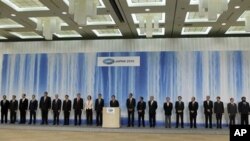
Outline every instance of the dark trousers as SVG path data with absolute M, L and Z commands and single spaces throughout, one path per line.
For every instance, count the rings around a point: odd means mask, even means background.
M 208 128 L 208 120 L 209 122 L 209 128 L 212 128 L 212 114 L 210 113 L 205 113 L 205 127 Z
M 59 125 L 59 118 L 60 112 L 58 111 L 53 111 L 54 116 L 53 119 L 53 125 Z
M 156 123 L 156 113 L 149 113 L 149 119 L 150 127 L 155 127 Z
M 69 118 L 70 112 L 68 111 L 64 111 L 64 125 L 69 125 Z
M 42 110 L 42 123 L 40 124 L 48 124 L 48 110 Z
M 26 122 L 26 110 L 20 110 L 20 124 L 25 124 Z
M 10 113 L 10 123 L 15 123 L 16 121 L 16 111 L 15 110 L 11 110 Z
M 145 127 L 145 123 L 144 118 L 145 113 L 143 112 L 138 112 L 138 126 L 139 128 L 142 122 L 142 126 Z
M 179 124 L 179 117 L 181 120 L 181 127 L 184 128 L 183 117 L 183 113 L 176 113 L 176 128 L 178 128 Z
M 241 125 L 248 125 L 249 123 L 248 118 L 248 114 L 241 114 Z
M 171 115 L 165 115 L 165 128 L 171 128 Z
M 93 116 L 92 109 L 86 109 L 86 119 L 87 125 L 92 125 L 93 121 Z
M 235 119 L 236 115 L 234 114 L 230 114 L 229 117 L 229 121 L 230 119 L 229 125 L 235 125 Z
M 132 126 L 130 125 L 134 126 L 134 111 L 128 111 L 128 126 Z
M 197 128 L 196 123 L 197 114 L 195 113 L 190 113 L 190 128 L 194 128 L 192 127 Z
M 33 119 L 33 125 L 34 124 L 36 124 L 36 111 L 31 110 L 30 113 L 30 119 L 29 124 L 31 124 Z
M 216 113 L 217 127 L 218 128 L 222 128 L 222 113 Z
M 101 126 L 102 124 L 102 111 L 96 111 L 96 124 L 97 126 Z
M 7 123 L 8 117 L 7 119 L 8 113 L 8 111 L 2 111 L 1 114 L 1 123 Z
M 75 125 L 78 125 L 76 124 L 81 125 L 81 120 L 82 110 L 81 109 L 79 110 L 75 110 L 75 111 L 74 115 L 75 113 L 74 118 Z

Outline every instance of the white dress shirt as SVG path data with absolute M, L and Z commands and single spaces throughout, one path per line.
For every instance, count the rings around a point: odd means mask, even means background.
M 89 109 L 93 109 L 93 101 L 91 100 L 87 100 L 85 103 L 85 110 Z

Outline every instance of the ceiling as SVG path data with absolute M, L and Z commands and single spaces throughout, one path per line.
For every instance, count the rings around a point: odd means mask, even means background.
M 153 38 L 171 38 L 194 37 L 220 37 L 243 36 L 249 36 L 250 32 L 245 32 L 245 18 L 248 13 L 250 16 L 250 0 L 228 0 L 228 10 L 219 15 L 216 21 L 208 21 L 206 17 L 200 17 L 198 13 L 198 0 L 99 0 L 97 11 L 98 16 L 92 17 L 88 17 L 86 26 L 79 26 L 74 20 L 74 16 L 68 13 L 68 9 L 69 0 L 0 0 L 0 42 L 6 41 L 45 40 L 41 31 L 36 30 L 38 20 L 53 17 L 55 17 L 61 21 L 61 31 L 53 34 L 53 40 L 84 39 L 107 39 L 142 38 L 146 38 L 145 34 L 141 34 L 138 20 L 141 16 L 149 14 L 159 19 L 159 28 L 153 31 Z

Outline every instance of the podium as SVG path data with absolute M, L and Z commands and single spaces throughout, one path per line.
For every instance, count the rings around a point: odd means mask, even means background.
M 105 128 L 120 128 L 120 108 L 118 107 L 104 107 L 103 110 L 103 122 L 102 127 Z

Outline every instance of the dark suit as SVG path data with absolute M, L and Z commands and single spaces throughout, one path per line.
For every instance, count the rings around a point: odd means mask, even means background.
M 81 125 L 81 118 L 83 107 L 83 100 L 81 97 L 79 100 L 76 98 L 75 98 L 73 103 L 74 115 L 74 121 L 76 126 L 77 124 Z M 77 121 L 77 116 L 78 118 L 78 124 Z
M 113 101 L 111 99 L 110 103 L 110 107 L 119 107 L 119 102 L 117 100 Z
M 10 100 L 9 104 L 10 116 L 10 123 L 15 123 L 16 121 L 16 112 L 18 108 L 18 101 L 16 100 Z
M 142 120 L 142 124 L 144 128 L 145 127 L 145 123 L 144 118 L 146 106 L 146 102 L 142 101 L 143 102 L 139 101 L 137 104 L 138 118 L 138 126 L 139 128 L 141 124 L 141 120 Z
M 129 97 L 126 102 L 126 105 L 128 113 L 128 126 L 132 126 L 130 125 L 134 126 L 134 113 L 136 105 L 136 100 L 133 98 L 129 99 Z
M 20 122 L 21 124 L 25 124 L 26 122 L 26 112 L 28 108 L 28 99 L 24 98 L 26 99 L 20 99 L 19 103 L 20 117 Z
M 217 128 L 222 128 L 222 115 L 224 112 L 224 106 L 223 102 L 219 101 L 221 102 L 215 102 L 214 105 L 214 112 L 216 115 L 217 124 Z
M 148 101 L 149 111 L 149 117 L 150 127 L 155 127 L 156 123 L 156 111 L 158 107 L 157 102 L 155 101 L 151 102 L 153 101 Z
M 235 125 L 235 117 L 237 113 L 237 105 L 234 103 L 228 103 L 227 106 L 227 110 L 229 115 L 230 125 Z
M 176 101 L 175 105 L 176 115 L 176 128 L 178 128 L 179 124 L 179 118 L 181 118 L 181 127 L 184 128 L 183 117 L 184 103 L 185 102 L 180 101 L 182 102 Z
M 95 104 L 96 118 L 96 125 L 99 126 L 100 125 L 101 127 L 102 123 L 102 112 L 104 105 L 104 99 L 99 99 L 101 100 L 97 99 L 95 100 Z
M 64 125 L 69 125 L 69 119 L 71 108 L 71 100 L 66 101 L 65 99 L 63 102 L 64 119 Z
M 29 124 L 31 124 L 32 123 L 32 119 L 33 119 L 33 124 L 36 124 L 36 113 L 38 106 L 38 101 L 36 100 L 30 100 L 29 108 L 30 112 L 30 120 Z
M 163 108 L 165 112 L 165 127 L 167 128 L 171 128 L 171 118 L 173 106 L 173 105 L 170 101 L 169 103 L 165 102 L 163 106 Z
M 59 125 L 59 117 L 61 109 L 61 107 L 62 103 L 60 99 L 56 99 L 58 100 L 54 99 L 52 102 L 52 108 L 54 116 L 53 124 L 55 125 L 55 124 Z
M 241 125 L 248 125 L 249 124 L 248 117 L 250 111 L 250 107 L 248 102 L 239 102 L 238 106 L 238 110 L 241 115 Z
M 1 104 L 1 123 L 5 123 L 3 122 L 7 123 L 8 118 L 8 114 L 9 102 L 8 100 L 5 100 L 5 103 L 2 99 L 0 106 Z
M 40 110 L 41 108 L 42 114 L 42 123 L 40 124 L 48 124 L 48 112 L 51 108 L 51 98 L 47 96 L 45 100 L 45 97 L 43 97 L 45 96 L 41 97 L 39 105 Z
M 208 120 L 209 122 L 209 128 L 212 128 L 212 120 L 213 106 L 213 101 L 209 100 L 208 102 L 206 101 L 203 102 L 204 111 L 205 117 L 205 127 L 208 128 Z
M 194 125 L 194 128 L 197 128 L 196 123 L 197 114 L 198 106 L 199 108 L 198 102 L 194 101 L 196 102 L 189 102 L 188 108 L 189 106 L 190 120 L 190 128 L 193 128 Z

